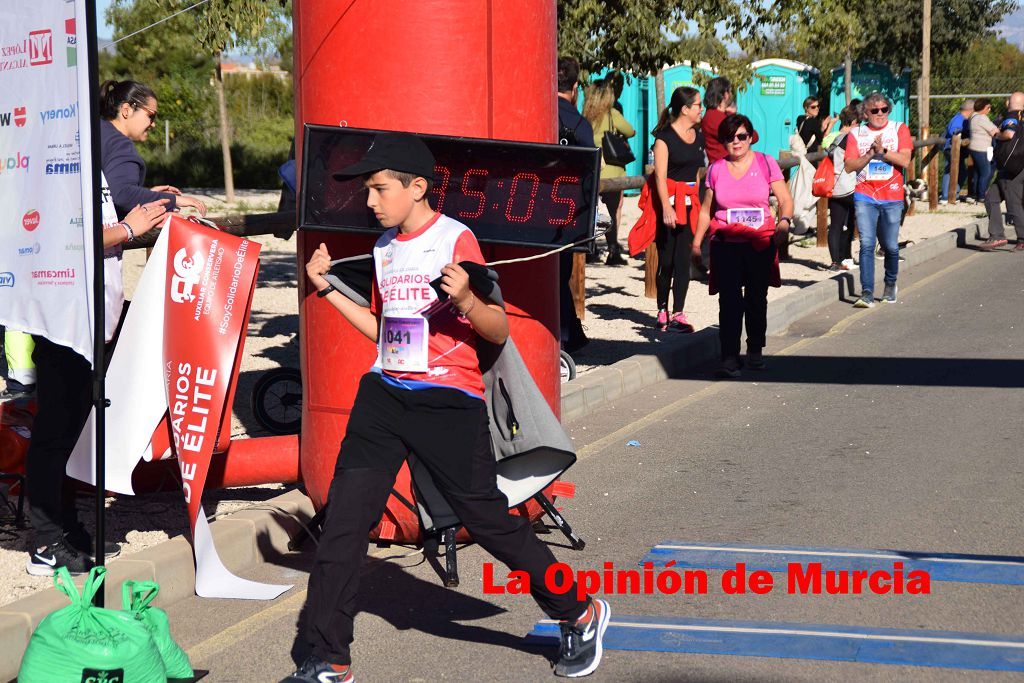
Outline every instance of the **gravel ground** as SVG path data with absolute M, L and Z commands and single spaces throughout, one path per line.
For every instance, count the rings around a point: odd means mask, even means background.
M 262 261 L 233 412 L 232 435 L 235 439 L 267 435 L 253 418 L 249 398 L 255 381 L 263 372 L 279 366 L 298 368 L 297 311 L 295 239 L 283 240 L 268 235 L 254 238 L 262 244 Z M 656 311 L 654 299 L 644 298 L 644 262 L 630 258 L 628 266 L 610 268 L 602 264 L 587 266 L 587 309 L 584 324 L 592 342 L 574 355 L 580 373 L 638 354 L 653 353 L 679 340 L 680 335 L 656 333 L 651 326 Z M 122 543 L 122 557 L 188 531 L 181 495 L 174 492 L 136 497 L 118 496 L 107 499 L 109 537 Z M 28 576 L 24 569 L 30 532 L 15 529 L 0 518 L 0 586 L 4 586 L 0 604 L 5 604 L 52 585 L 51 579 Z M 770 301 L 827 277 L 828 249 L 792 245 L 790 260 L 781 264 L 783 287 L 769 290 Z M 984 214 L 978 207 L 961 205 L 930 213 L 919 204 L 917 215 L 908 217 L 901 233 L 901 240 L 919 241 L 955 228 Z M 275 211 L 278 193 L 238 190 L 236 203 L 226 204 L 223 194 L 209 190 L 185 190 L 206 200 L 212 214 Z M 282 493 L 284 485 L 214 491 L 205 496 L 207 514 L 219 515 L 250 506 Z M 704 283 L 692 281 L 684 310 L 697 330 L 717 323 L 717 304 Z M 132 250 L 125 257 L 125 285 L 130 298 L 146 258 L 142 250 Z M 637 217 L 637 198 L 624 199 L 622 240 Z M 84 495 L 78 500 L 84 521 L 92 518 L 92 496 Z

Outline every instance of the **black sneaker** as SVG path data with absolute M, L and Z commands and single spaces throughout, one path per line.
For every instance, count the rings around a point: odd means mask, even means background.
M 91 535 L 84 526 L 80 524 L 76 530 L 64 534 L 65 541 L 79 553 L 94 559 L 95 544 Z M 104 545 L 104 553 L 106 558 L 110 558 L 115 557 L 120 554 L 121 548 L 118 543 L 106 541 Z
M 621 255 L 620 251 L 617 250 L 613 252 L 610 251 L 606 259 L 605 264 L 608 266 L 619 266 L 628 265 L 627 260 Z
M 741 373 L 741 366 L 738 358 L 734 357 L 729 357 L 722 360 L 720 365 L 715 371 L 715 377 L 722 379 L 730 379 L 740 377 Z
M 591 601 L 595 613 L 587 624 L 581 625 L 578 621 L 572 624 L 560 623 L 561 641 L 559 656 L 554 668 L 555 675 L 563 677 L 582 677 L 593 673 L 600 664 L 603 651 L 603 638 L 610 619 L 610 609 L 606 601 L 595 599 Z
M 30 575 L 39 576 L 52 576 L 57 568 L 65 566 L 72 575 L 86 574 L 93 566 L 93 561 L 88 557 L 81 554 L 63 540 L 39 548 L 32 552 L 26 566 L 26 570 Z
M 280 681 L 280 683 L 354 683 L 355 679 L 349 666 L 340 671 L 336 671 L 333 665 L 311 654 L 295 672 Z

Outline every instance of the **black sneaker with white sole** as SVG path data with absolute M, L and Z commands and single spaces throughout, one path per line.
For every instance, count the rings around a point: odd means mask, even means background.
M 93 566 L 93 561 L 87 556 L 80 553 L 63 539 L 32 551 L 25 570 L 31 575 L 38 576 L 52 576 L 57 568 L 66 567 L 71 575 L 77 575 L 87 573 Z
M 554 664 L 554 674 L 563 677 L 582 677 L 593 673 L 599 666 L 603 652 L 603 639 L 610 620 L 610 608 L 605 600 L 593 599 L 592 604 L 594 612 L 588 623 L 582 624 L 578 621 L 574 623 L 560 623 L 561 643 L 558 661 Z
M 77 529 L 64 534 L 64 538 L 67 543 L 81 554 L 94 559 L 95 546 L 92 536 L 84 526 L 80 524 Z M 121 553 L 121 546 L 117 543 L 108 541 L 104 543 L 104 553 L 106 558 L 110 558 L 115 557 Z

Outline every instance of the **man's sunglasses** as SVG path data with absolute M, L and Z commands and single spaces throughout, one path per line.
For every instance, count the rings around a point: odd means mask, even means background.
M 753 136 L 748 133 L 738 133 L 734 135 L 731 141 L 738 141 L 745 142 Z
M 886 106 L 882 107 L 871 108 L 867 110 L 871 114 L 882 114 L 890 112 L 890 107 Z
M 141 109 L 147 114 L 149 118 L 151 123 L 155 122 L 158 116 L 158 112 L 143 105 L 138 103 L 132 103 L 136 108 Z

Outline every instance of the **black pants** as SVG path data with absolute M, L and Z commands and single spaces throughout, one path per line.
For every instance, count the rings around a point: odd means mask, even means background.
M 609 251 L 609 255 L 619 253 L 620 249 L 618 241 L 618 213 L 623 197 L 622 191 L 600 193 L 600 197 L 608 209 L 610 216 L 610 225 L 606 235 L 607 244 Z
M 683 311 L 690 281 L 690 269 L 693 234 L 688 224 L 678 223 L 675 228 L 670 228 L 659 220 L 655 238 L 655 242 L 658 254 L 658 269 L 656 275 L 656 289 L 657 305 L 659 310 L 668 310 L 669 292 L 671 288 L 673 300 L 672 313 Z
M 306 636 L 316 655 L 334 664 L 349 664 L 360 569 L 368 549 L 368 535 L 381 518 L 399 468 L 411 451 L 428 468 L 437 486 L 476 543 L 513 570 L 526 571 L 530 577 L 532 595 L 549 618 L 573 621 L 583 614 L 589 602 L 576 600 L 575 589 L 559 596 L 544 587 L 544 571 L 556 561 L 550 549 L 536 537 L 527 519 L 508 514 L 508 499 L 496 487 L 496 464 L 492 453 L 485 402 L 452 389 L 406 390 L 391 386 L 372 372 L 361 379 L 329 492 L 323 530 L 308 584 Z
M 711 256 L 712 270 L 719 292 L 719 333 L 722 359 L 737 357 L 740 352 L 740 341 L 744 320 L 746 324 L 748 350 L 760 351 L 766 344 L 767 312 L 767 294 L 771 270 L 776 251 L 775 243 L 760 251 L 755 250 L 750 242 L 727 242 L 719 240 L 711 240 Z
M 828 246 L 832 263 L 837 264 L 846 259 L 852 258 L 851 246 L 853 237 L 853 233 L 856 222 L 852 194 L 844 197 L 833 197 L 828 199 L 828 205 L 830 220 L 828 231 Z
M 582 325 L 577 315 L 570 285 L 574 267 L 573 250 L 565 250 L 559 254 L 559 298 L 560 320 L 560 338 L 564 345 L 572 335 L 582 332 Z
M 1007 214 L 1017 233 L 1018 241 L 1024 231 L 1024 171 L 1009 179 L 1005 179 L 1001 173 L 986 194 L 985 202 L 988 213 L 988 239 L 1005 239 L 1006 237 L 1000 202 L 1005 201 Z
M 92 372 L 88 361 L 70 348 L 56 344 L 42 336 L 34 335 L 35 347 L 33 359 L 37 369 L 37 401 L 38 407 L 27 457 L 26 472 L 30 510 L 29 518 L 35 530 L 36 548 L 59 541 L 64 532 L 76 529 L 79 523 L 74 498 L 75 489 L 72 480 L 65 475 L 66 464 L 84 426 L 91 406 Z

